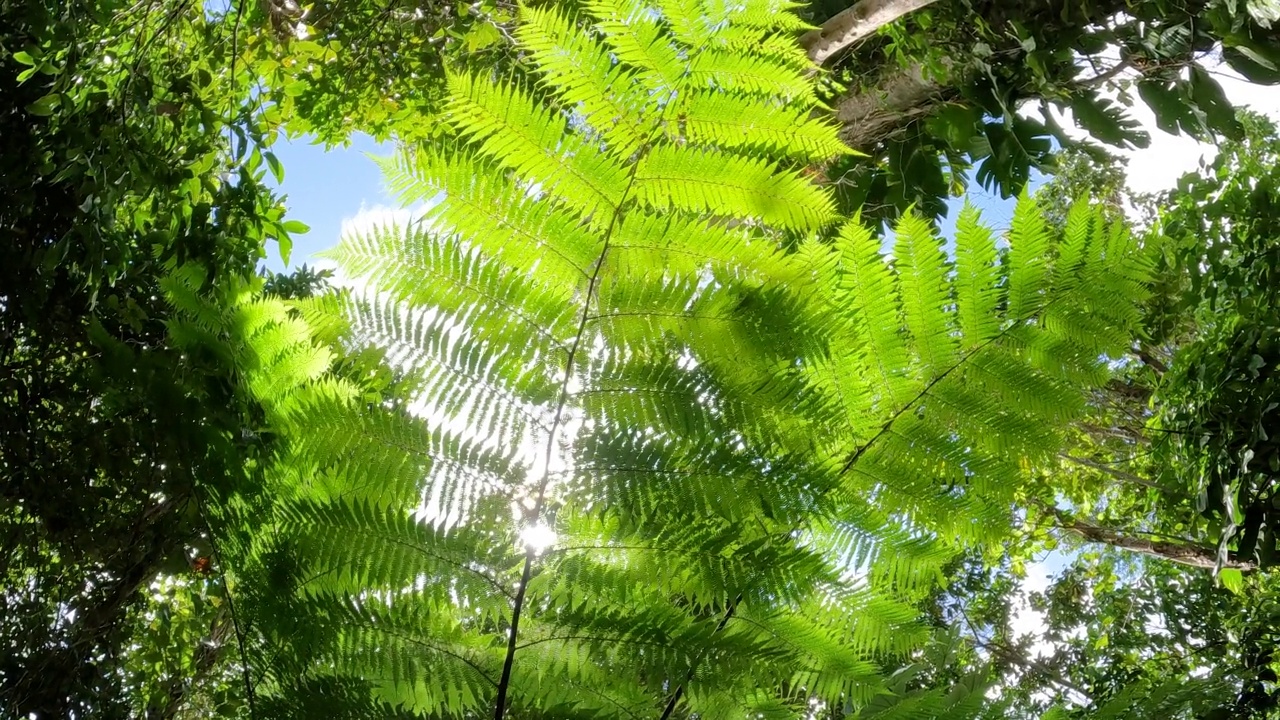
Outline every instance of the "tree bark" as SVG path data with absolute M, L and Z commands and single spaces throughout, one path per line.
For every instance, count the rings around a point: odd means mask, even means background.
M 852 6 L 830 18 L 818 28 L 803 35 L 799 41 L 813 63 L 821 65 L 837 54 L 886 25 L 909 13 L 932 4 L 935 0 L 861 0 Z
M 964 90 L 979 78 L 959 48 L 954 56 L 942 60 L 942 72 L 927 73 L 922 63 L 903 67 L 867 57 L 875 69 L 858 74 L 872 78 L 835 103 L 835 117 L 842 125 L 841 138 L 852 147 L 867 153 L 905 128 L 911 121 L 928 115 L 945 103 L 960 101 Z M 1127 8 L 1121 0 L 1104 0 L 1085 9 L 1061 0 L 1029 0 L 1019 3 L 978 0 L 974 4 L 975 13 L 988 26 L 997 30 L 1016 22 L 1043 29 L 1047 33 L 1070 33 L 1091 24 L 1102 22 Z M 801 44 L 811 58 L 829 60 L 881 26 L 914 10 L 934 4 L 929 0 L 862 0 L 829 20 L 819 29 L 802 36 Z M 1012 46 L 999 53 L 999 63 L 1019 67 L 1024 59 L 1018 48 Z M 1028 83 L 1017 92 L 1015 100 L 1039 97 L 1038 84 Z M 963 47 L 966 38 L 942 38 L 944 46 Z M 1084 83 L 1100 83 L 1111 79 L 1111 71 L 1105 71 Z M 868 63 L 857 64 L 863 70 Z
M 941 103 L 960 98 L 958 78 L 950 77 L 943 79 L 932 77 L 920 63 L 908 67 L 891 70 L 871 85 L 840 100 L 835 107 L 835 119 L 841 124 L 840 137 L 847 144 L 855 149 L 867 151 L 902 129 L 912 120 L 932 113 Z M 947 62 L 948 74 L 953 74 Z
M 1218 549 L 1191 543 L 1156 540 L 1134 536 L 1073 517 L 1061 510 L 1042 504 L 1046 511 L 1053 515 L 1061 528 L 1089 542 L 1098 543 L 1192 567 L 1211 570 L 1218 568 Z M 1247 572 L 1258 569 L 1256 564 L 1231 556 L 1220 567 L 1227 569 L 1235 569 Z

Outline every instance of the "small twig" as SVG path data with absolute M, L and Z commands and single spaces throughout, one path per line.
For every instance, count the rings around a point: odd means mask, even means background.
M 1099 462 L 1089 458 L 1074 456 L 1062 451 L 1058 457 L 1102 472 L 1117 479 L 1151 489 L 1158 490 L 1164 489 L 1159 484 L 1137 475 Z
M 669 720 L 683 696 L 687 684 L 692 681 L 694 675 L 709 648 L 704 648 L 695 661 L 690 667 L 683 682 L 675 690 L 665 708 L 659 720 Z M 713 632 L 713 636 L 721 632 L 733 616 L 742 599 L 741 593 L 729 606 L 725 614 Z
M 198 492 L 192 492 L 199 513 L 209 534 L 209 539 L 213 554 L 220 568 L 220 577 L 226 600 L 229 614 L 236 637 L 250 718 L 253 720 L 257 719 L 254 685 L 245 643 L 245 634 L 238 617 L 230 589 L 226 579 L 226 565 L 219 547 L 214 529 L 205 510 L 204 503 L 200 500 Z
M 1103 71 L 1092 77 L 1077 82 L 1077 84 L 1084 87 L 1094 88 L 1105 84 L 1119 75 L 1126 70 L 1134 67 L 1130 59 L 1124 59 L 1119 62 L 1110 69 Z

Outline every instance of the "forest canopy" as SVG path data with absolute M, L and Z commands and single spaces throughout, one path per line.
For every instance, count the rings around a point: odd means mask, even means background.
M 1218 78 L 1228 72 L 1260 87 L 1280 83 L 1280 8 L 1268 0 L 1190 2 L 657 0 L 242 2 L 39 0 L 0 7 L 0 542 L 0 718 L 470 718 L 521 719 L 1280 718 L 1277 672 L 1280 364 L 1280 133 L 1271 118 L 1231 105 Z M 266 271 L 268 253 L 291 262 L 292 236 L 307 229 L 275 189 L 287 170 L 271 148 L 281 141 L 342 145 L 361 132 L 395 147 L 378 165 L 411 217 L 327 239 L 326 270 Z M 1158 195 L 1129 193 L 1115 150 L 1150 142 L 1136 114 L 1150 111 L 1158 129 L 1215 145 L 1214 157 Z M 984 217 L 964 196 L 976 186 L 1017 201 L 1010 219 Z

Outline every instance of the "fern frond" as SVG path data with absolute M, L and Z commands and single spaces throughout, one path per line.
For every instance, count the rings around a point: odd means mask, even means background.
M 505 83 L 479 80 L 466 75 L 450 74 L 448 78 L 451 100 L 448 116 L 451 122 L 491 160 L 517 173 L 539 191 L 551 193 L 562 203 L 597 223 L 604 224 L 621 202 L 628 172 L 618 162 L 579 136 L 568 133 L 568 120 L 535 100 L 526 90 Z
M 720 215 L 735 213 L 801 232 L 812 232 L 832 220 L 834 209 L 831 199 L 798 174 L 781 172 L 774 166 L 760 160 L 710 151 L 691 150 L 664 144 L 653 146 L 640 162 L 636 170 L 634 192 L 647 207 L 660 211 L 672 209 Z
M 579 112 L 583 120 L 605 138 L 607 144 L 618 156 L 629 157 L 647 140 L 655 123 L 636 116 L 636 108 L 643 106 L 643 86 L 638 83 L 636 73 L 613 61 L 604 47 L 591 38 L 577 31 L 576 25 L 556 10 L 522 7 L 517 35 L 523 47 L 530 52 L 549 85 L 556 88 L 563 103 Z
M 785 0 L 749 0 L 731 3 L 718 0 L 711 6 L 731 8 L 734 10 L 733 21 L 735 25 L 770 30 L 803 30 L 809 27 L 795 12 L 804 7 L 802 3 Z
M 682 108 L 681 122 L 688 142 L 726 148 L 759 148 L 768 152 L 810 161 L 821 161 L 849 153 L 848 146 L 838 141 L 826 123 L 813 119 L 809 113 L 774 103 L 763 102 L 753 97 L 715 92 L 699 92 L 693 94 Z
M 637 0 L 587 0 L 585 7 L 596 20 L 595 27 L 602 33 L 606 44 L 621 63 L 637 69 L 648 92 L 657 94 L 665 99 L 683 85 L 686 69 L 679 47 L 670 41 L 654 14 L 647 5 Z
M 809 105 L 817 101 L 813 84 L 798 74 L 799 69 L 794 64 L 766 56 L 752 56 L 726 50 L 708 49 L 697 56 L 690 65 L 688 85 L 694 90 L 718 89 L 768 97 L 781 96 L 800 104 Z
M 1050 277 L 1049 254 L 1049 232 L 1044 219 L 1034 199 L 1024 195 L 1016 205 L 1009 232 L 1008 271 L 1008 315 L 1015 320 L 1030 318 L 1039 306 Z
M 836 311 L 847 317 L 859 342 L 868 354 L 866 361 L 877 379 L 883 408 L 895 408 L 903 405 L 910 400 L 912 366 L 906 340 L 901 330 L 902 318 L 900 294 L 891 270 L 880 253 L 879 244 L 868 228 L 855 221 L 844 226 L 835 244 L 840 258 L 840 295 Z
M 434 201 L 422 219 L 433 233 L 467 238 L 467 244 L 503 262 L 519 273 L 531 273 L 536 269 L 540 284 L 553 287 L 572 288 L 587 279 L 593 258 L 598 252 L 598 242 L 577 217 L 533 196 L 529 188 L 518 187 L 495 166 L 484 162 L 463 151 L 455 152 L 446 157 L 425 148 L 414 152 L 405 152 L 382 163 L 391 185 L 406 204 L 436 199 L 448 191 L 449 203 Z
M 557 9 L 521 9 L 516 37 L 526 63 L 501 80 L 450 73 L 446 138 L 383 163 L 395 191 L 428 206 L 414 222 L 351 235 L 332 253 L 351 287 L 335 298 L 290 307 L 241 291 L 227 306 L 206 303 L 195 277 L 176 277 L 172 296 L 193 309 L 175 329 L 196 343 L 243 337 L 226 355 L 279 410 L 280 439 L 263 473 L 280 492 L 258 512 L 270 532 L 243 542 L 246 574 L 284 589 L 251 598 L 264 645 L 299 638 L 273 678 L 273 692 L 288 693 L 298 676 L 365 680 L 372 699 L 423 716 L 614 717 L 793 718 L 839 702 L 856 712 L 893 689 L 879 663 L 898 663 L 928 639 L 917 609 L 955 553 L 968 545 L 1007 539 L 1022 473 L 1055 456 L 1058 425 L 1083 409 L 1083 393 L 1105 373 L 1105 356 L 1133 331 L 1146 270 L 1131 239 L 1078 221 L 1053 264 L 1049 234 L 1029 201 L 1020 206 L 1005 259 L 971 209 L 963 213 L 953 262 L 927 222 L 909 216 L 899 225 L 894 259 L 856 217 L 829 239 L 821 234 L 836 214 L 833 198 L 791 167 L 842 150 L 831 127 L 809 119 L 815 93 L 806 58 L 779 40 L 803 24 L 782 0 L 589 0 L 582 21 Z M 368 368 L 395 379 L 389 396 L 360 385 Z
M 915 350 L 929 375 L 937 375 L 953 365 L 959 357 L 951 311 L 953 300 L 946 279 L 950 269 L 940 244 L 928 222 L 913 213 L 907 213 L 896 226 L 896 266 L 900 280 L 905 326 L 912 337 Z
M 378 507 L 366 501 L 302 501 L 280 510 L 281 529 L 289 534 L 315 569 L 315 577 L 303 588 L 309 592 L 357 593 L 368 590 L 408 591 L 403 584 L 409 579 L 419 598 L 430 597 L 434 602 L 446 604 L 463 597 L 473 610 L 478 602 L 486 602 L 492 615 L 503 597 L 513 593 L 500 576 L 514 561 L 514 553 L 505 550 L 513 545 L 494 544 L 489 534 L 461 528 L 446 530 L 414 517 L 395 507 Z
M 980 223 L 980 212 L 966 201 L 957 219 L 957 230 L 955 251 L 957 315 L 964 347 L 970 349 L 995 337 L 1000 330 L 998 307 L 1000 300 L 998 253 L 990 231 Z
M 1099 225 L 1105 221 L 1099 208 L 1090 205 L 1086 202 L 1076 202 L 1069 210 L 1063 236 L 1063 241 L 1059 244 L 1056 264 L 1059 287 L 1062 287 L 1063 281 L 1072 277 L 1085 261 L 1090 252 L 1090 245 L 1100 233 L 1095 230 L 1095 224 Z

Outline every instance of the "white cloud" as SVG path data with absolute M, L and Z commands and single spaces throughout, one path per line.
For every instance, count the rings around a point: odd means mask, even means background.
M 1128 160 L 1128 177 L 1130 189 L 1136 192 L 1152 192 L 1171 189 L 1182 175 L 1196 170 L 1200 161 L 1211 162 L 1216 156 L 1216 147 L 1185 136 L 1175 136 L 1156 128 L 1154 113 L 1139 100 L 1129 112 L 1151 134 L 1152 142 L 1148 148 L 1122 153 Z M 1265 86 L 1249 83 L 1223 63 L 1205 63 L 1205 68 L 1219 81 L 1228 99 L 1237 106 L 1246 107 L 1280 121 L 1280 86 Z
M 369 206 L 363 204 L 354 216 L 344 217 L 341 223 L 340 236 L 343 240 L 352 235 L 364 235 L 378 228 L 395 225 L 402 228 L 423 215 L 425 208 L 420 206 L 406 208 L 389 206 L 380 204 Z M 338 270 L 336 264 L 327 258 L 315 258 L 315 267 L 322 269 Z M 339 273 L 335 279 L 340 283 L 346 282 Z
M 1211 162 L 1216 155 L 1216 146 L 1200 142 L 1188 136 L 1167 133 L 1157 127 L 1154 114 L 1144 102 L 1135 97 L 1133 105 L 1126 109 L 1126 114 L 1138 121 L 1152 139 L 1148 148 L 1129 150 L 1106 149 L 1127 160 L 1128 187 L 1133 192 L 1146 193 L 1172 189 L 1183 174 L 1196 170 L 1201 160 Z M 1280 121 L 1280 86 L 1265 86 L 1249 83 L 1221 61 L 1211 60 L 1201 64 L 1221 84 L 1228 99 L 1237 106 L 1246 107 Z M 1076 127 L 1070 111 L 1055 114 L 1068 133 L 1076 137 L 1087 138 L 1087 133 Z M 1105 94 L 1115 100 L 1117 93 L 1112 92 Z M 1126 77 L 1131 80 L 1135 75 L 1131 70 Z
M 342 219 L 341 234 L 344 238 L 353 233 L 363 234 L 379 227 L 383 227 L 395 224 L 402 227 L 421 215 L 424 210 L 416 207 L 407 208 L 386 206 L 381 204 L 369 206 L 362 205 L 356 215 Z
M 1049 655 L 1052 651 L 1052 644 L 1040 638 L 1046 629 L 1046 619 L 1044 614 L 1030 607 L 1030 593 L 1044 593 L 1051 585 L 1051 571 L 1049 565 L 1043 561 L 1027 563 L 1026 572 L 1018 597 L 1013 601 L 1010 622 L 1010 629 L 1015 637 L 1034 635 L 1037 639 L 1032 645 L 1030 653 L 1032 657 L 1041 657 Z

